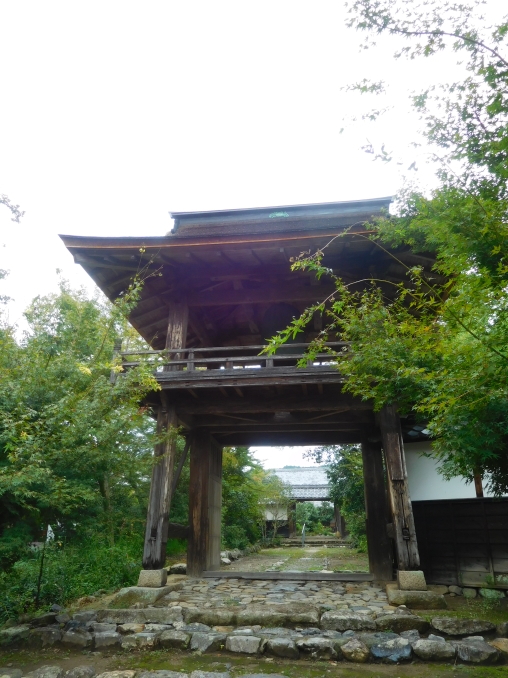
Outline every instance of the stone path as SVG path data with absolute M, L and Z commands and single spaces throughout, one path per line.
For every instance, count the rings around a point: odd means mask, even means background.
M 388 593 L 370 582 L 313 582 L 229 579 L 190 579 L 174 576 L 164 590 L 150 589 L 161 596 L 151 606 L 139 601 L 129 606 L 118 605 L 124 595 L 148 590 L 136 587 L 119 592 L 109 608 L 83 610 L 72 615 L 61 609 L 19 621 L 0 630 L 0 645 L 4 649 L 16 647 L 40 649 L 59 648 L 99 653 L 134 652 L 142 650 L 189 651 L 198 654 L 227 652 L 231 655 L 274 658 L 289 660 L 310 659 L 359 663 L 370 662 L 398 663 L 414 660 L 490 664 L 507 661 L 508 655 L 508 621 L 497 625 L 487 620 L 455 619 L 438 614 L 430 620 L 413 613 L 403 605 L 389 604 L 395 589 L 387 588 Z M 55 675 L 31 675 L 27 678 L 64 678 L 53 666 Z M 103 678 L 141 678 L 133 673 L 128 676 L 103 676 Z M 92 675 L 67 675 L 65 678 L 92 678 Z M 185 678 L 160 674 L 149 678 Z M 22 678 L 19 674 L 5 678 Z M 7 673 L 0 668 L 1 678 Z
M 251 604 L 266 606 L 286 603 L 305 602 L 326 610 L 342 609 L 365 614 L 393 611 L 397 608 L 388 605 L 386 593 L 383 589 L 368 582 L 357 583 L 278 581 L 231 579 L 184 580 L 181 590 L 172 591 L 157 602 L 157 606 L 171 606 L 213 608 L 228 606 L 244 607 Z
M 356 550 L 342 546 L 325 547 L 321 546 L 300 548 L 291 547 L 276 549 L 265 549 L 242 558 L 222 567 L 223 571 L 241 571 L 245 572 L 284 571 L 305 572 L 314 571 L 319 572 L 328 571 L 335 572 L 339 571 L 346 572 L 369 572 L 367 554 L 358 554 Z

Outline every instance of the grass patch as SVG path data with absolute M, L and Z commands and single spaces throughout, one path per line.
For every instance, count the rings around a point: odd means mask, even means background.
M 256 658 L 219 653 L 200 655 L 177 651 L 166 650 L 98 655 L 87 652 L 71 652 L 52 649 L 35 652 L 31 651 L 2 652 L 2 664 L 12 664 L 14 668 L 21 668 L 25 673 L 41 666 L 55 663 L 67 669 L 80 665 L 93 665 L 97 672 L 117 670 L 167 670 L 180 671 L 189 674 L 195 670 L 219 672 L 228 671 L 236 678 L 250 673 L 279 674 L 292 678 L 322 678 L 329 675 L 339 678 L 506 678 L 506 666 L 473 666 L 413 663 L 394 666 L 379 664 L 357 665 L 345 662 L 302 660 L 296 661 L 266 658 Z
M 481 619 L 491 621 L 494 625 L 508 620 L 508 598 L 501 601 L 492 601 L 481 598 L 469 599 L 459 596 L 452 598 L 446 596 L 447 610 L 433 610 L 423 611 L 415 610 L 415 613 L 429 620 L 429 621 L 434 617 L 444 616 L 467 619 Z

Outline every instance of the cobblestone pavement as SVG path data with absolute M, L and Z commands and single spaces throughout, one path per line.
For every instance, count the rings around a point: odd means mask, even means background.
M 329 610 L 344 609 L 369 615 L 383 611 L 391 611 L 397 609 L 387 604 L 387 595 L 383 589 L 369 582 L 355 583 L 248 580 L 247 579 L 211 579 L 189 580 L 184 583 L 182 589 L 168 594 L 158 602 L 156 606 L 171 606 L 212 608 L 232 605 L 243 606 L 252 604 L 261 605 L 276 605 L 282 603 L 306 602 L 314 606 Z

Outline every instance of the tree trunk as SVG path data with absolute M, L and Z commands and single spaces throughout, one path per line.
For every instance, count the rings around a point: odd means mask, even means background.
M 98 482 L 103 502 L 103 507 L 106 519 L 108 541 L 111 547 L 113 546 L 115 541 L 114 534 L 114 525 L 112 513 L 111 498 L 110 486 L 107 475 L 105 473 L 99 480 Z

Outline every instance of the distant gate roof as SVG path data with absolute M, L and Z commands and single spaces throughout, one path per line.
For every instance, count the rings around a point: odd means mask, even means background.
M 292 495 L 296 500 L 303 501 L 318 501 L 329 500 L 330 488 L 329 481 L 326 473 L 328 466 L 322 466 L 320 467 L 307 467 L 289 468 L 273 469 L 273 472 L 285 483 L 291 486 Z

